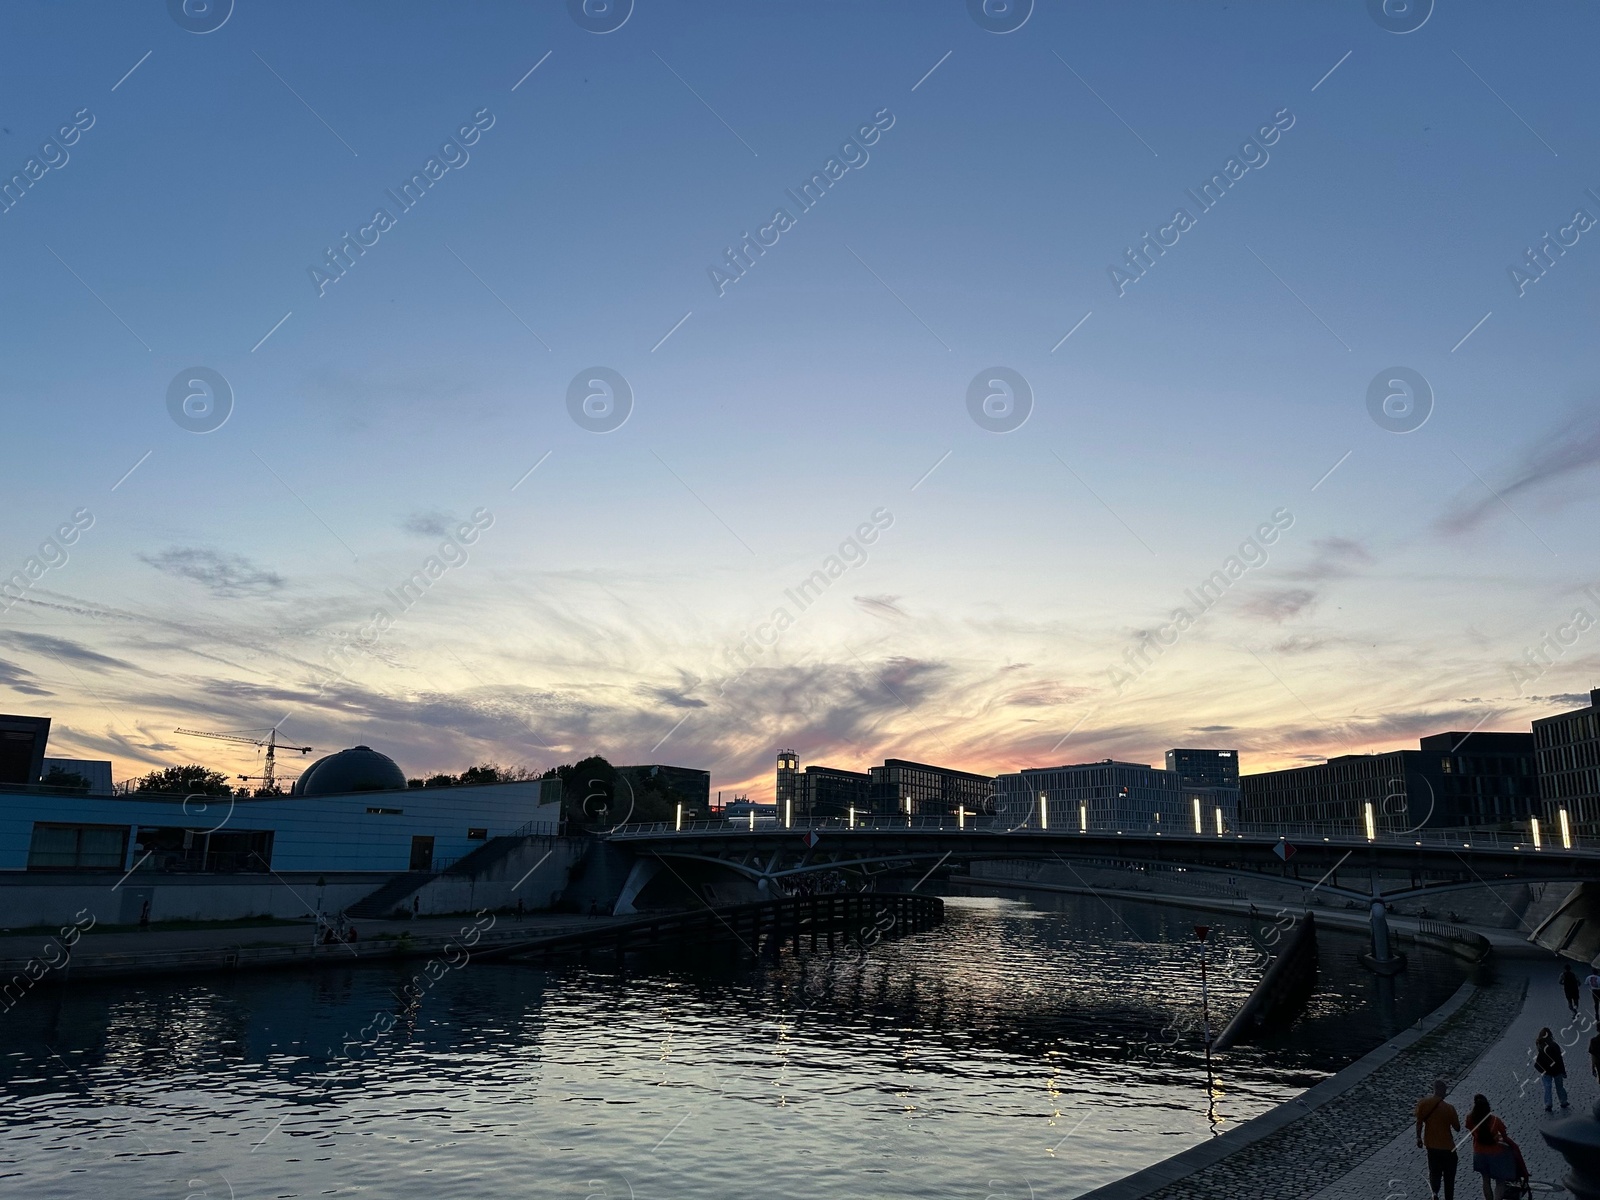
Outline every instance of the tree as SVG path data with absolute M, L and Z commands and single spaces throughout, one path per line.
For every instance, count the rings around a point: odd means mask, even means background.
M 40 781 L 43 785 L 65 791 L 80 793 L 87 793 L 91 782 L 79 772 L 65 770 L 58 766 L 53 766 Z
M 449 787 L 455 786 L 458 782 L 457 777 L 448 774 L 440 773 L 427 777 L 422 784 L 426 788 Z
M 596 754 L 574 763 L 547 770 L 542 777 L 558 779 L 562 785 L 562 805 L 569 829 L 608 828 L 629 818 L 629 805 L 626 792 L 619 804 L 617 793 L 617 772 L 606 759 Z
M 224 774 L 196 764 L 188 764 L 150 772 L 136 781 L 135 791 L 172 794 L 193 795 L 231 796 L 233 791 Z

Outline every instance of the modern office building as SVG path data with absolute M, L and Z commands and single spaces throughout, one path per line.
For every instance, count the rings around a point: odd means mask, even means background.
M 992 812 L 993 778 L 984 775 L 907 760 L 890 759 L 864 773 L 817 765 L 802 768 L 795 750 L 778 751 L 775 785 L 775 804 L 780 817 L 789 812 L 796 821 L 812 817 L 846 816 L 852 809 L 859 815 L 871 814 L 954 815 L 959 808 L 973 814 Z
M 1240 807 L 1239 756 L 1235 749 L 1169 749 L 1165 755 L 1166 769 L 1178 775 L 1183 789 L 1184 801 L 1191 809 L 1198 803 L 1207 830 L 1218 833 L 1233 828 L 1238 824 Z
M 1590 704 L 1586 707 L 1534 721 L 1532 726 L 1537 764 L 1538 788 L 1545 820 L 1552 831 L 1558 830 L 1561 810 L 1567 812 L 1573 834 L 1600 835 L 1600 688 L 1590 691 Z
M 1168 749 L 1165 755 L 1166 770 L 1179 774 L 1184 786 L 1199 787 L 1238 788 L 1240 776 L 1238 752 L 1230 749 Z
M 703 818 L 709 814 L 711 805 L 710 775 L 707 770 L 656 764 L 620 766 L 614 768 L 620 784 L 623 780 L 637 792 L 647 790 L 665 791 L 683 803 L 686 811 L 693 811 Z
M 801 821 L 816 817 L 846 816 L 851 810 L 861 814 L 870 811 L 872 778 L 869 774 L 816 765 L 800 768 L 798 755 L 792 750 L 780 750 L 778 754 L 775 793 L 775 806 L 780 818 Z
M 873 812 L 881 814 L 948 816 L 963 810 L 970 814 L 988 814 L 993 810 L 994 778 L 984 775 L 905 760 L 890 758 L 882 765 L 869 768 L 870 785 L 870 804 Z
M 1320 764 L 1241 777 L 1241 820 L 1247 828 L 1265 830 L 1312 826 L 1330 832 L 1365 833 L 1369 810 L 1374 832 L 1399 833 L 1420 828 L 1506 825 L 1537 816 L 1538 786 L 1534 760 L 1534 735 L 1521 733 L 1452 731 L 1423 737 L 1417 750 L 1397 750 L 1376 754 L 1338 756 Z
M 994 782 L 997 815 L 1012 825 L 1065 830 L 1081 829 L 1187 833 L 1196 832 L 1192 804 L 1186 805 L 1181 780 L 1177 773 L 1150 766 L 1107 759 L 1100 762 L 1030 769 L 998 776 Z M 1203 813 L 1204 831 L 1211 832 L 1211 817 Z

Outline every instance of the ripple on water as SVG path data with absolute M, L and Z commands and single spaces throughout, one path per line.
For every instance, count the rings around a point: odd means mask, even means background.
M 1321 988 L 1294 1033 L 1223 1057 L 1209 1092 L 1197 1032 L 1199 982 L 1189 915 L 1045 895 L 1035 902 L 953 898 L 945 927 L 873 947 L 859 965 L 825 951 L 756 965 L 682 956 L 621 971 L 483 964 L 446 974 L 416 1006 L 395 999 L 413 969 L 392 967 L 76 988 L 32 995 L 0 1024 L 0 1078 L 6 1093 L 0 1176 L 32 1199 L 352 1195 L 424 1200 L 505 1195 L 732 1198 L 974 1196 L 1069 1197 L 1136 1170 L 1293 1095 L 1443 1001 L 1461 980 L 1454 960 L 1419 952 L 1390 992 L 1354 964 L 1359 941 L 1323 932 Z M 1222 973 L 1210 981 L 1214 1013 L 1231 1013 L 1254 982 Z M 1221 939 L 1244 944 L 1244 924 L 1211 917 Z M 380 1015 L 393 1028 L 364 1042 L 361 1033 Z

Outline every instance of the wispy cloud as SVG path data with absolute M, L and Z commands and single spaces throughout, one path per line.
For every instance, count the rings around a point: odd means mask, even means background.
M 0 642 L 15 648 L 41 653 L 56 659 L 92 667 L 137 670 L 132 663 L 102 654 L 74 641 L 54 636 L 17 631 L 0 632 Z
M 1436 528 L 1447 535 L 1458 535 L 1475 529 L 1496 512 L 1504 512 L 1503 502 L 1546 484 L 1571 478 L 1600 464 L 1600 413 L 1590 409 L 1574 413 L 1559 425 L 1546 432 L 1520 453 L 1514 466 L 1507 473 L 1496 472 L 1504 480 L 1493 484 L 1495 494 L 1487 492 L 1475 482 L 1467 487 L 1458 501 L 1436 523 Z
M 1244 599 L 1239 611 L 1256 618 L 1280 623 L 1310 608 L 1315 601 L 1316 595 L 1312 590 L 1301 588 L 1283 588 L 1263 591 Z
M 257 566 L 241 555 L 193 547 L 173 547 L 154 555 L 139 554 L 140 560 L 165 574 L 199 583 L 217 595 L 227 597 L 275 592 L 285 586 L 285 581 L 280 575 Z
M 1374 557 L 1363 543 L 1351 538 L 1335 536 L 1315 540 L 1312 544 L 1315 551 L 1313 558 L 1304 566 L 1283 571 L 1282 577 L 1291 580 L 1313 582 L 1348 577 L 1357 573 L 1358 569 L 1374 562 Z
M 0 685 L 21 694 L 33 696 L 50 696 L 55 694 L 35 683 L 37 677 L 25 668 L 0 660 Z
M 900 597 L 895 595 L 857 595 L 852 598 L 857 607 L 870 615 L 888 619 L 904 619 L 910 616 L 899 604 Z

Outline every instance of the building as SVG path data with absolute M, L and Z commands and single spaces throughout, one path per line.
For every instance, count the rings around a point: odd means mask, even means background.
M 1102 762 L 1029 769 L 999 776 L 994 780 L 996 813 L 1011 825 L 1066 830 L 1075 829 L 1195 833 L 1193 805 L 1186 806 L 1179 774 L 1147 765 L 1106 760 Z
M 7 925 L 48 923 L 87 904 L 103 924 L 130 923 L 149 900 L 155 919 L 224 919 L 263 913 L 302 915 L 310 902 L 331 913 L 353 904 L 398 876 L 433 873 L 482 849 L 491 857 L 530 833 L 555 834 L 559 829 L 559 782 L 548 780 L 410 790 L 399 767 L 387 756 L 360 745 L 317 760 L 296 780 L 291 795 L 257 798 L 128 792 L 110 795 L 15 781 L 0 782 L 0 910 Z M 0 731 L 13 732 L 16 718 L 0 718 Z M 533 888 L 522 894 L 536 904 Z
M 1166 770 L 1179 774 L 1185 787 L 1205 787 L 1238 788 L 1240 776 L 1238 753 L 1234 750 L 1204 749 L 1168 749 L 1165 754 Z
M 1246 827 L 1268 831 L 1310 826 L 1327 832 L 1365 833 L 1370 810 L 1373 832 L 1401 833 L 1422 828 L 1508 825 L 1537 816 L 1538 784 L 1534 759 L 1534 735 L 1521 733 L 1452 731 L 1423 737 L 1417 750 L 1395 750 L 1377 754 L 1337 756 L 1319 764 L 1241 777 L 1241 820 Z
M 779 750 L 775 786 L 775 806 L 780 818 L 802 821 L 812 818 L 847 816 L 851 809 L 861 814 L 870 811 L 872 778 L 869 774 L 816 765 L 800 769 L 798 754 L 792 750 Z
M 961 809 L 970 814 L 987 814 L 993 811 L 994 779 L 989 776 L 906 760 L 890 758 L 882 765 L 869 768 L 871 810 L 880 814 L 951 816 Z
M 1534 721 L 1532 726 L 1537 766 L 1538 789 L 1545 818 L 1551 831 L 1558 830 L 1561 810 L 1567 811 L 1571 832 L 1591 835 L 1600 834 L 1600 688 L 1590 691 L 1590 704 L 1586 707 Z
M 1197 802 L 1207 828 L 1219 833 L 1238 825 L 1240 804 L 1239 759 L 1237 751 L 1229 749 L 1169 749 L 1165 755 L 1166 769 L 1178 775 L 1184 793 L 1183 800 L 1192 809 Z
M 797 752 L 787 749 L 778 751 L 775 784 L 775 805 L 780 818 L 789 813 L 796 822 L 814 817 L 846 817 L 852 809 L 859 815 L 871 814 L 953 815 L 962 807 L 969 813 L 992 812 L 994 779 L 979 774 L 901 759 L 889 759 L 865 773 L 818 765 L 801 768 Z
M 0 785 L 31 785 L 37 783 L 44 771 L 43 761 L 50 723 L 50 718 L 11 715 L 0 715 Z
M 686 813 L 693 812 L 703 818 L 710 814 L 711 802 L 710 776 L 708 771 L 660 764 L 614 767 L 619 787 L 625 784 L 631 788 L 636 798 L 640 793 L 657 792 L 666 795 L 673 803 L 682 803 Z M 617 804 L 625 806 L 626 800 L 619 795 Z

